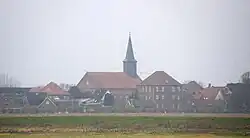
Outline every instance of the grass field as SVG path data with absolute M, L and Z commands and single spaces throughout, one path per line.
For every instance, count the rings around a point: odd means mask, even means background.
M 155 135 L 151 134 L 140 133 L 134 134 L 122 134 L 118 133 L 106 134 L 91 134 L 85 135 L 87 134 L 73 133 L 53 133 L 49 134 L 0 134 L 0 137 L 3 138 L 240 138 L 245 136 L 221 136 L 209 134 L 160 134 L 162 135 L 158 134 Z
M 0 116 L 0 130 L 2 133 L 7 132 L 72 132 L 134 132 L 138 133 L 147 132 L 155 132 L 159 133 L 164 132 L 196 132 L 198 133 L 223 131 L 234 132 L 244 132 L 250 130 L 250 117 L 229 116 L 225 117 L 221 116 L 217 117 L 213 116 L 157 116 L 130 115 L 128 116 L 122 115 L 86 115 L 86 114 L 82 116 L 78 115 L 53 115 L 43 116 L 39 115 L 33 116 Z

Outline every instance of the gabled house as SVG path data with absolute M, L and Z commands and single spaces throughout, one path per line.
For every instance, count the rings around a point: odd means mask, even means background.
M 223 112 L 225 111 L 227 102 L 225 96 L 226 87 L 218 87 L 210 86 L 206 88 L 205 88 L 200 91 L 195 93 L 193 96 L 194 101 L 193 105 L 195 106 L 197 112 Z
M 182 106 L 181 108 L 183 98 L 181 84 L 176 80 L 165 72 L 163 71 L 156 71 L 144 80 L 140 83 L 142 84 L 137 85 L 137 90 L 140 97 L 140 104 L 144 111 L 148 109 L 152 110 L 153 109 L 157 112 L 163 112 L 166 110 L 170 112 L 177 112 L 182 110 Z
M 56 83 L 52 82 L 51 82 L 45 86 L 33 87 L 35 88 L 30 89 L 29 94 L 29 98 L 30 96 L 29 100 L 33 101 L 32 102 L 36 103 L 38 102 L 36 102 L 38 97 L 43 97 L 42 100 L 46 97 L 49 97 L 55 99 L 68 99 L 70 98 L 70 94 L 66 91 L 65 91 L 59 87 Z M 41 100 L 42 99 L 38 100 L 41 101 Z M 38 104 L 42 103 L 41 102 L 39 103 Z M 31 100 L 36 100 L 34 101 Z
M 195 95 L 203 89 L 203 87 L 199 85 L 196 81 L 191 81 L 186 84 L 184 84 L 182 85 L 183 91 L 183 111 L 186 112 L 194 112 L 193 103 L 194 105 L 193 100 Z
M 81 101 L 72 99 L 70 100 L 57 100 L 50 97 L 46 97 L 41 104 L 40 103 L 37 107 L 39 113 L 66 113 L 77 112 L 81 112 L 80 102 Z
M 56 100 L 70 100 L 70 94 L 67 92 L 61 89 L 56 83 L 52 82 L 51 82 L 44 86 L 40 86 L 32 88 L 31 88 L 27 94 L 28 99 L 30 106 L 31 109 L 26 109 L 29 110 L 34 110 L 34 107 L 37 111 L 35 112 L 55 112 L 57 111 L 57 107 L 55 103 Z

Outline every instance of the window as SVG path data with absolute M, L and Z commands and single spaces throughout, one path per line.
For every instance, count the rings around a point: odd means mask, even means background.
M 164 108 L 164 104 L 163 105 L 162 103 L 161 108 Z
M 147 96 L 145 96 L 145 100 L 147 100 Z
M 172 92 L 176 92 L 176 90 L 174 86 L 172 86 Z
M 49 103 L 49 101 L 46 101 L 47 106 Z
M 172 100 L 175 100 L 175 95 L 172 95 Z
M 180 104 L 177 104 L 177 109 L 180 109 Z
M 180 96 L 177 96 L 177 100 L 180 100 Z
M 148 92 L 151 92 L 151 86 L 148 86 Z
M 156 100 L 159 100 L 159 95 L 156 95 Z
M 180 91 L 181 93 L 181 88 L 179 87 L 177 87 L 179 93 Z
M 147 92 L 147 86 L 145 86 L 145 92 Z
M 144 92 L 144 86 L 141 86 L 142 92 Z
M 173 104 L 173 109 L 175 109 L 175 104 Z
M 162 88 L 162 92 L 164 92 L 164 85 Z
M 165 95 L 162 95 L 162 99 L 163 101 L 165 97 L 163 96 Z
M 148 98 L 150 101 L 151 97 L 151 96 L 149 96 Z
M 159 88 L 160 87 L 156 86 L 156 92 L 159 92 Z
M 159 106 L 160 105 L 156 104 L 156 108 L 159 108 Z

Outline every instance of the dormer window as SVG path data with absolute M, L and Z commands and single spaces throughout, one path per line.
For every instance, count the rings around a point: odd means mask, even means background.
M 165 80 L 165 83 L 168 84 L 168 80 Z

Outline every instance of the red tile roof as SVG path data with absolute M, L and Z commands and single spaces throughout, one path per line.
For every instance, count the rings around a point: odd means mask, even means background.
M 165 72 L 163 71 L 156 71 L 144 80 L 143 80 L 141 84 L 144 85 L 181 85 L 181 84 Z
M 140 84 L 141 80 L 139 78 L 135 78 L 131 77 L 125 73 L 123 72 L 87 72 L 84 76 L 80 81 L 77 86 L 81 89 L 101 89 L 99 88 L 108 89 L 135 89 L 136 87 L 136 85 Z
M 41 86 L 33 88 L 28 92 L 39 92 L 37 93 L 41 92 L 46 93 L 49 95 L 69 95 L 69 93 L 61 89 L 56 83 L 52 82 L 51 82 L 45 86 Z

